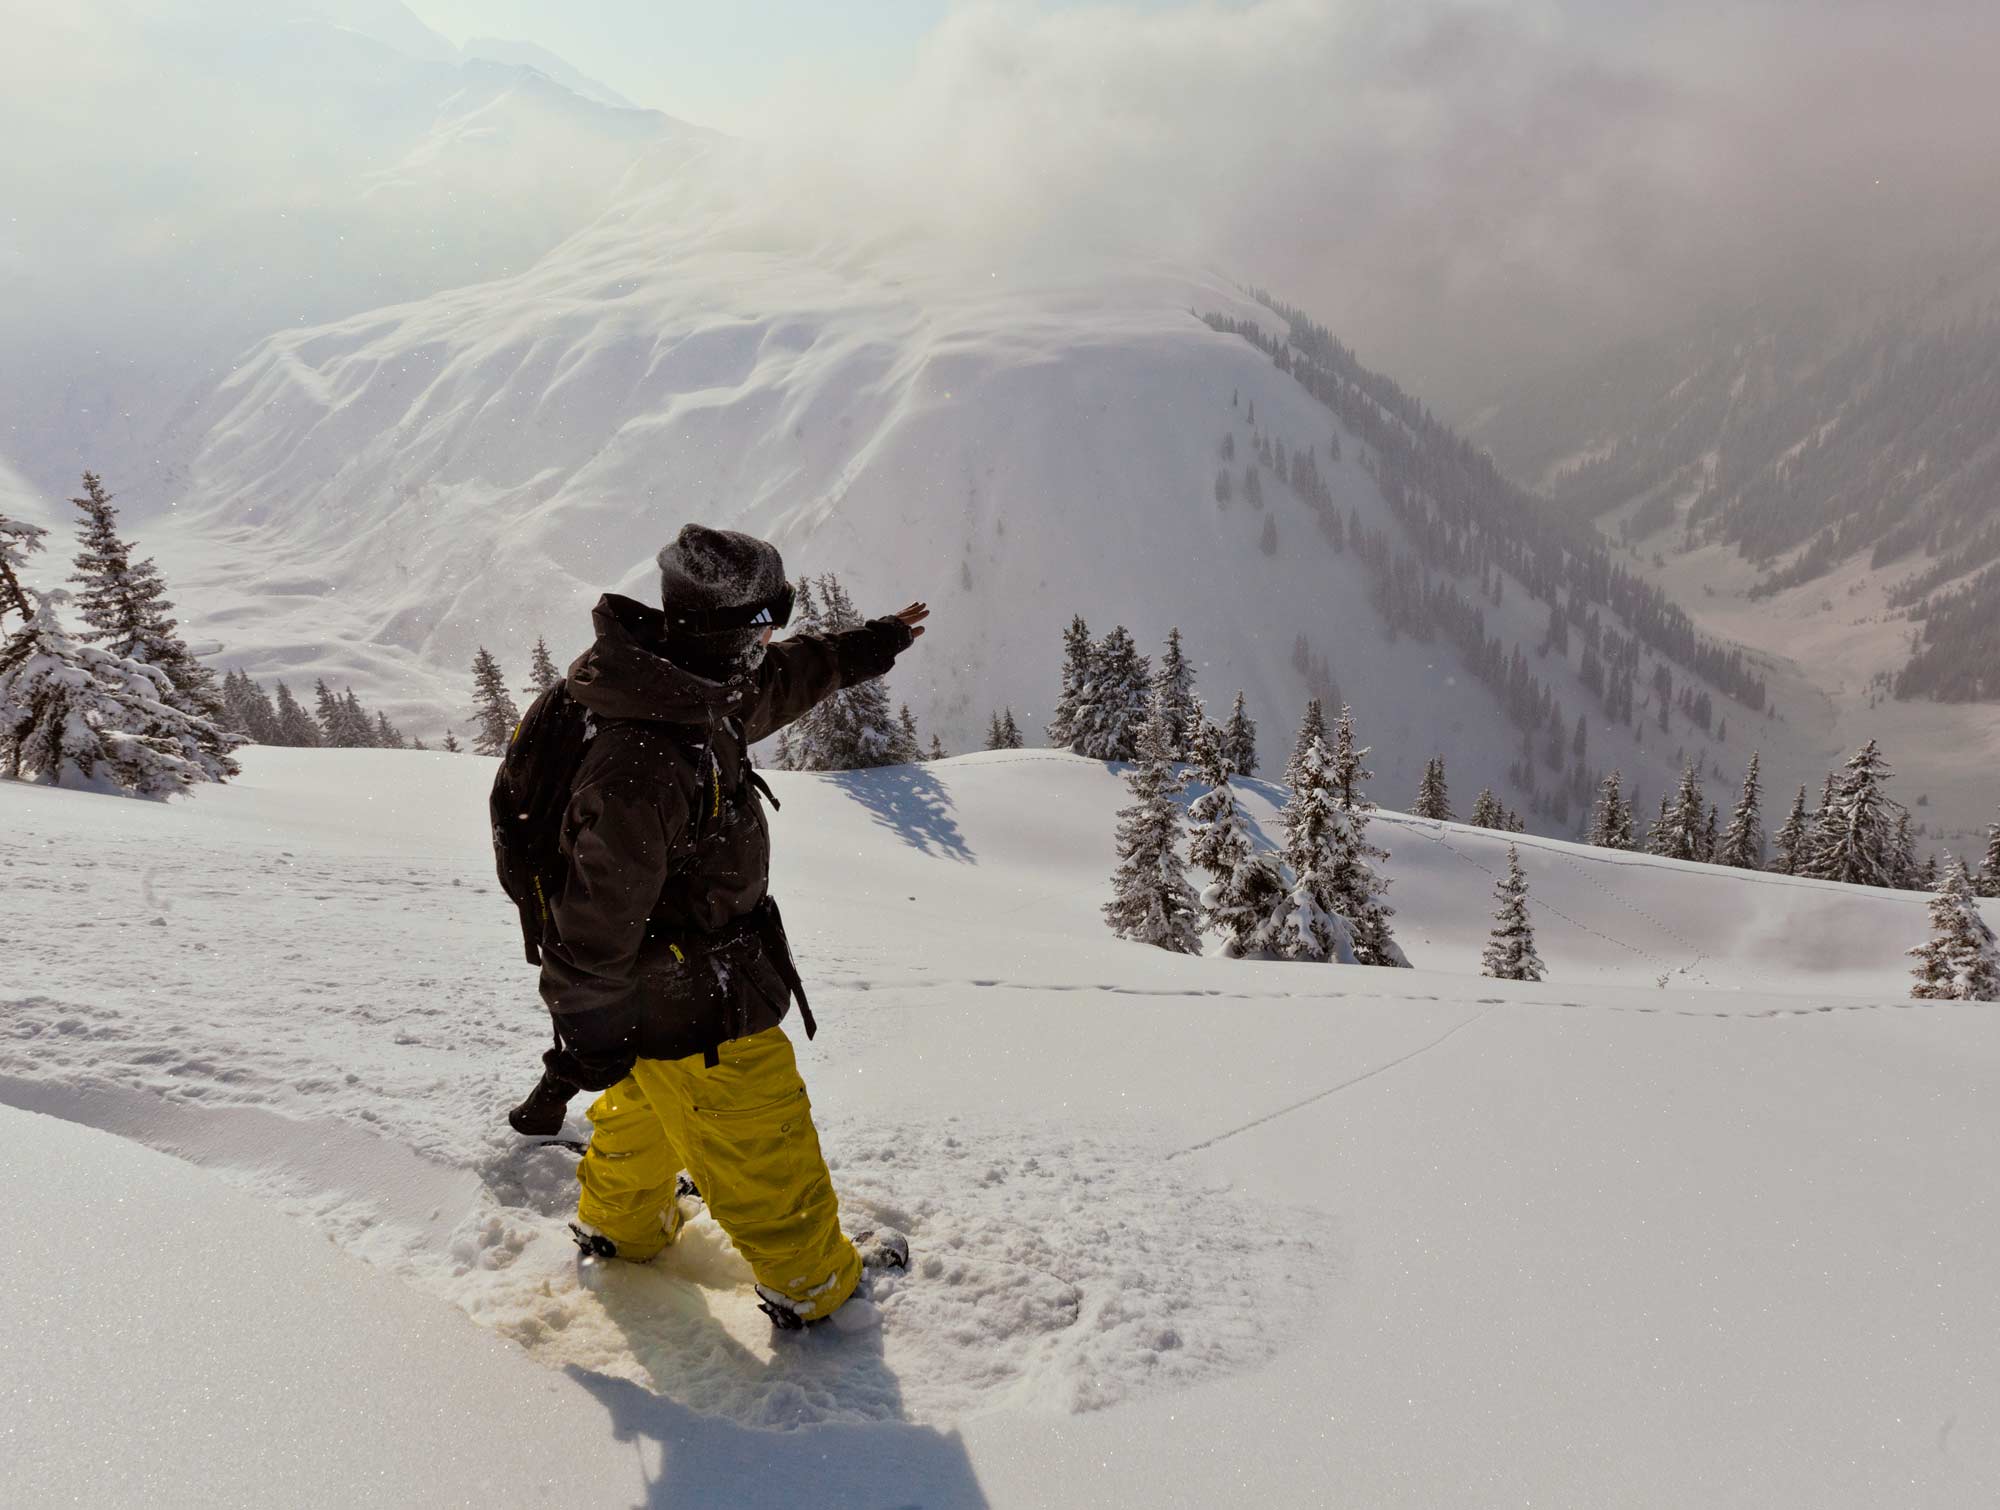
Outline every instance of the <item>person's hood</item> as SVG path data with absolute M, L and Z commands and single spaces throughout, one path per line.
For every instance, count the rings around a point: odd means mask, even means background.
M 745 673 L 722 683 L 702 677 L 673 662 L 665 655 L 666 621 L 662 611 L 618 594 L 605 594 L 591 612 L 597 640 L 568 670 L 570 695 L 599 716 L 714 727 L 737 712 L 755 690 L 755 678 Z

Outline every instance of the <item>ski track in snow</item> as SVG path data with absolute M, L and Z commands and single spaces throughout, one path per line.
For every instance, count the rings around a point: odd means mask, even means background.
M 21 976 L 46 988 L 0 1000 L 0 1100 L 112 1130 L 217 1169 L 316 1227 L 344 1248 L 452 1302 L 547 1362 L 631 1380 L 694 1409 L 760 1427 L 893 1420 L 938 1424 L 998 1406 L 1076 1412 L 1260 1363 L 1280 1346 L 1283 1323 L 1269 1296 L 1312 1281 L 1320 1220 L 1295 1212 L 1256 1211 L 1125 1136 L 965 1119 L 897 1125 L 817 1113 L 849 1230 L 886 1222 L 910 1233 L 916 1272 L 877 1282 L 883 1333 L 775 1338 L 748 1291 L 749 1272 L 705 1213 L 651 1266 L 614 1266 L 582 1284 L 564 1224 L 575 1204 L 571 1155 L 516 1138 L 497 1115 L 529 1086 L 547 1032 L 503 897 L 454 863 L 285 849 L 106 843 L 85 849 L 33 837 L 0 843 L 0 875 L 25 948 Z M 811 971 L 828 1021 L 915 1004 L 940 982 L 870 977 L 871 948 L 848 942 Z M 569 1133 L 585 1137 L 584 1096 L 573 1102 Z

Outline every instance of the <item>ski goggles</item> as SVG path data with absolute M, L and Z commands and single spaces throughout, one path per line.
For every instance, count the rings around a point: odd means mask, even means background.
M 776 593 L 760 602 L 711 610 L 667 613 L 668 622 L 677 630 L 691 635 L 709 635 L 753 628 L 782 628 L 789 624 L 795 600 L 794 587 L 788 582 L 782 584 Z

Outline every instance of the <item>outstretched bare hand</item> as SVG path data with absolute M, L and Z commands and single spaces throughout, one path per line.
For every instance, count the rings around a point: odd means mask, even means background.
M 911 627 L 913 639 L 922 636 L 925 632 L 921 622 L 929 616 L 930 611 L 927 604 L 917 601 L 890 616 L 903 622 Z

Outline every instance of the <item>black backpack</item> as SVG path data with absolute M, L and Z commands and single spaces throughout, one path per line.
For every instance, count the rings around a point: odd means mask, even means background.
M 588 742 L 597 732 L 594 716 L 571 696 L 561 679 L 535 699 L 515 727 L 488 800 L 498 882 L 519 911 L 527 963 L 541 964 L 540 946 L 550 919 L 549 895 L 561 873 L 560 839 L 563 815 Z

